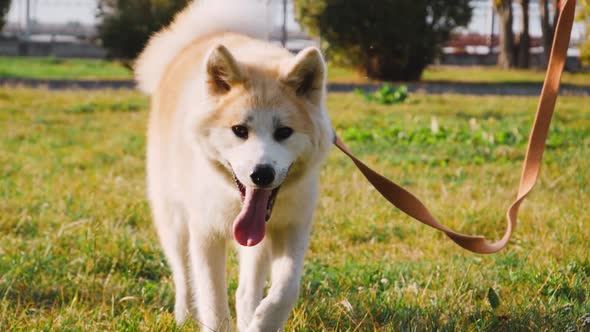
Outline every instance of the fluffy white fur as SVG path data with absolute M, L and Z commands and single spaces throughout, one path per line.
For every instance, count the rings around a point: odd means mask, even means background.
M 332 145 L 333 134 L 325 107 L 325 64 L 319 50 L 310 48 L 294 56 L 282 48 L 243 36 L 264 37 L 264 4 L 254 0 L 201 0 L 177 17 L 171 27 L 155 35 L 141 56 L 136 68 L 137 79 L 143 91 L 153 95 L 147 146 L 148 193 L 155 225 L 175 283 L 175 318 L 180 324 L 192 315 L 204 331 L 231 331 L 233 326 L 228 305 L 226 278 L 226 246 L 234 241 L 231 230 L 243 206 L 240 193 L 232 179 L 232 172 L 246 187 L 255 188 L 250 175 L 258 165 L 271 165 L 277 174 L 271 188 L 281 186 L 270 221 L 266 224 L 266 237 L 254 247 L 237 246 L 240 261 L 239 284 L 236 294 L 237 328 L 241 331 L 254 332 L 277 331 L 283 326 L 297 300 L 304 258 L 309 242 L 313 214 L 317 200 L 320 168 Z M 246 140 L 232 133 L 232 125 L 247 125 L 251 135 Z M 274 135 L 282 125 L 294 128 L 293 135 L 280 141 Z M 224 95 L 224 87 L 243 74 L 250 77 L 247 83 L 237 85 Z M 271 285 L 265 297 L 264 290 L 269 275 Z
M 150 94 L 154 93 L 168 65 L 180 51 L 196 39 L 218 32 L 236 32 L 254 38 L 267 39 L 270 30 L 266 2 L 262 0 L 197 0 L 190 4 L 188 8 L 176 16 L 171 25 L 153 36 L 135 64 L 135 78 L 138 83 L 138 88 L 145 93 Z

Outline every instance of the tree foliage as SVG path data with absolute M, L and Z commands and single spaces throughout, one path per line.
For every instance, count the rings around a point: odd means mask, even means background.
M 369 77 L 390 80 L 418 80 L 424 68 L 433 61 L 442 44 L 450 38 L 451 31 L 457 27 L 466 25 L 470 20 L 472 11 L 468 0 L 373 0 L 369 1 L 351 0 L 296 0 L 296 15 L 299 21 L 312 35 L 321 37 L 323 47 L 332 61 L 363 68 Z
M 581 0 L 579 6 L 578 19 L 586 24 L 585 36 L 583 44 L 581 46 L 581 58 L 582 64 L 586 66 L 590 66 L 590 0 Z
M 5 23 L 6 23 L 5 18 L 10 8 L 11 0 L 0 0 L 0 30 L 4 27 Z
M 114 58 L 125 59 L 134 59 L 142 50 L 152 34 L 170 23 L 175 13 L 185 7 L 189 0 L 99 0 L 99 13 L 98 15 L 101 20 L 99 27 L 99 34 L 103 45 L 108 51 L 110 56 Z

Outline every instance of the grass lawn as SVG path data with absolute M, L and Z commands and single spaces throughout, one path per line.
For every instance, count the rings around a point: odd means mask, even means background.
M 423 331 L 427 330 L 550 331 L 588 331 L 590 327 L 590 169 L 590 113 L 587 97 L 560 97 L 540 183 L 522 209 L 519 226 L 508 248 L 498 254 L 482 256 L 463 251 L 440 233 L 420 225 L 387 205 L 341 153 L 333 152 L 323 170 L 322 194 L 316 215 L 312 243 L 307 257 L 299 300 L 285 331 Z M 191 326 L 175 327 L 171 311 L 173 302 L 172 280 L 155 236 L 145 198 L 144 154 L 147 100 L 131 91 L 58 92 L 7 88 L 0 90 L 0 290 L 0 331 L 164 331 L 191 330 Z M 335 128 L 368 163 L 412 189 L 432 207 L 433 212 L 453 228 L 498 239 L 504 228 L 504 210 L 514 197 L 527 134 L 537 100 L 529 98 L 412 95 L 406 103 L 393 106 L 372 105 L 356 94 L 331 94 L 328 103 Z M 236 288 L 236 259 L 231 256 L 229 285 L 231 302 Z
M 424 73 L 423 80 L 428 81 L 441 81 L 464 82 L 468 83 L 473 82 L 514 83 L 542 83 L 545 78 L 545 71 L 537 69 L 526 70 L 518 69 L 505 70 L 495 67 L 469 66 L 465 67 L 449 66 L 430 66 Z M 590 73 L 573 73 L 565 72 L 562 77 L 562 83 L 567 84 L 586 86 L 590 86 Z
M 517 69 L 505 70 L 495 67 L 471 66 L 430 66 L 423 72 L 422 81 L 427 82 L 446 82 L 469 83 L 494 83 L 498 84 L 517 83 L 543 83 L 545 76 L 545 71 L 536 69 L 524 70 Z M 331 82 L 338 83 L 379 83 L 370 79 L 361 73 L 351 69 L 334 66 L 329 66 L 329 78 Z M 562 83 L 583 86 L 590 86 L 590 73 L 571 73 L 565 72 L 562 77 Z
M 87 59 L 66 59 L 47 57 L 12 57 L 0 56 L 0 77 L 15 78 L 38 79 L 68 79 L 91 80 L 122 80 L 131 79 L 131 71 L 119 63 L 105 60 Z
M 109 61 L 89 59 L 27 58 L 23 57 L 0 57 L 0 77 L 40 79 L 46 79 L 117 80 L 133 79 L 129 69 L 118 63 Z M 545 73 L 541 70 L 503 70 L 493 67 L 484 67 L 430 66 L 425 71 L 423 75 L 423 81 L 430 82 L 455 82 L 478 83 L 484 82 L 501 84 L 506 83 L 543 83 Z M 328 77 L 332 83 L 378 83 L 353 70 L 336 66 L 329 66 Z M 569 84 L 590 86 L 590 73 L 564 73 L 562 82 Z

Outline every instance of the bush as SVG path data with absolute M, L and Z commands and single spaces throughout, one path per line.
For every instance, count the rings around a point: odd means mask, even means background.
M 296 15 L 301 24 L 307 28 L 312 35 L 321 37 L 323 48 L 330 59 L 336 63 L 363 68 L 368 77 L 387 80 L 414 80 L 419 79 L 423 70 L 434 58 L 443 43 L 448 40 L 453 29 L 467 24 L 471 17 L 471 8 L 468 0 L 376 0 L 366 1 L 354 0 L 296 0 Z
M 581 61 L 584 67 L 590 67 L 590 38 L 588 38 L 588 40 L 582 45 L 581 52 Z M 590 29 L 590 26 L 587 28 Z
M 408 96 L 408 89 L 406 85 L 402 85 L 396 88 L 395 88 L 389 83 L 384 83 L 379 89 L 372 93 L 368 93 L 360 89 L 355 89 L 356 93 L 361 95 L 368 101 L 372 102 L 376 102 L 383 105 L 390 105 L 395 104 L 402 103 L 407 100 Z
M 578 20 L 585 23 L 586 26 L 584 42 L 581 46 L 581 61 L 584 66 L 590 67 L 590 0 L 584 0 L 579 2 L 578 9 Z
M 107 50 L 111 58 L 116 58 L 129 60 L 134 58 L 142 51 L 151 35 L 170 23 L 175 14 L 180 10 L 185 7 L 189 0 L 99 0 L 99 18 L 103 19 L 99 27 L 99 34 L 103 45 Z
M 5 17 L 8 12 L 10 8 L 11 0 L 0 0 L 0 29 L 1 31 L 4 26 L 5 22 Z

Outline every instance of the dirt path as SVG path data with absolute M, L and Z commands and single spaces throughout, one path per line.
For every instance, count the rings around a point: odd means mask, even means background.
M 539 96 L 541 89 L 541 84 L 529 83 L 467 83 L 445 82 L 420 82 L 416 83 L 407 83 L 409 92 L 421 92 L 429 94 L 448 94 L 481 95 L 522 96 Z M 84 80 L 44 80 L 0 78 L 0 86 L 9 86 L 42 87 L 52 90 L 79 89 L 95 90 L 98 89 L 131 89 L 135 88 L 135 82 L 128 80 L 102 80 L 98 81 Z M 373 91 L 377 89 L 379 85 L 369 84 L 358 84 L 330 83 L 327 88 L 331 92 L 351 92 L 358 88 L 367 91 Z M 590 86 L 579 86 L 568 84 L 564 84 L 561 88 L 560 95 L 567 95 L 590 96 Z

